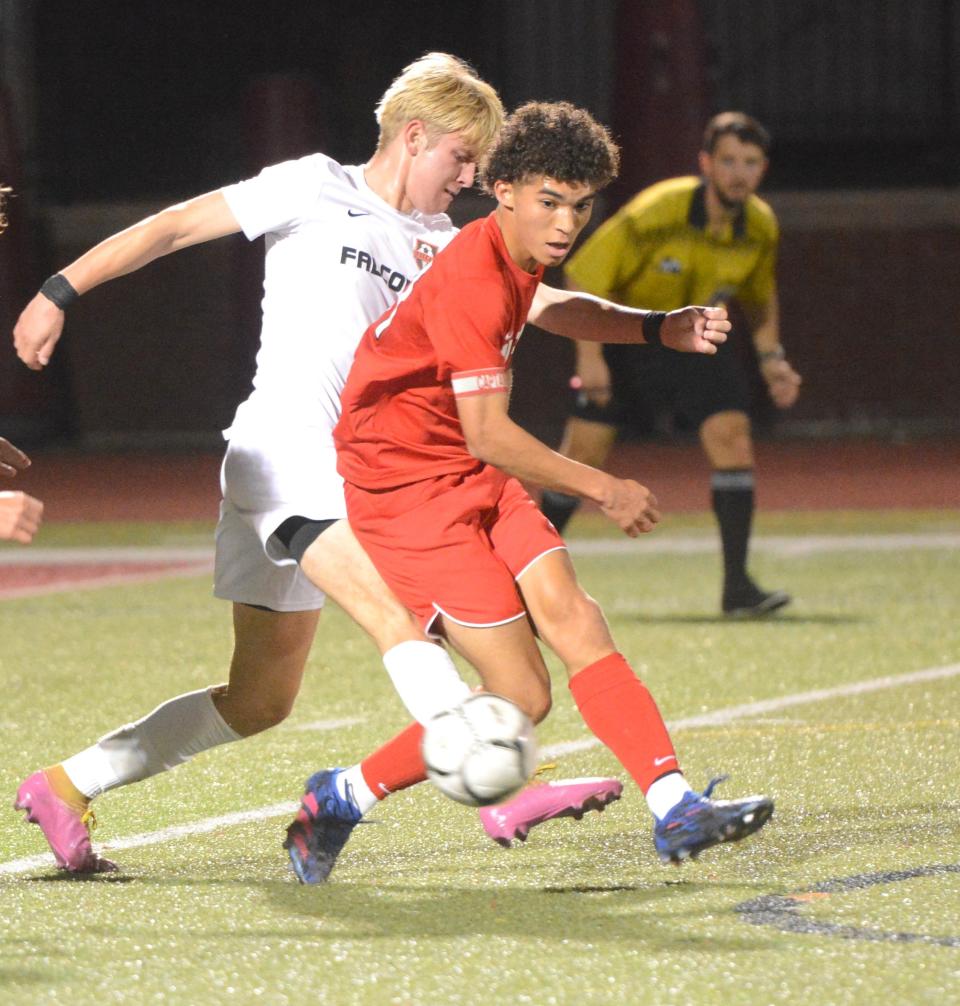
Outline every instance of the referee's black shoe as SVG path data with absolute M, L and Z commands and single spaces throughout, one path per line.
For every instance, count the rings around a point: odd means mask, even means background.
M 784 591 L 764 591 L 749 581 L 740 588 L 724 592 L 722 606 L 724 616 L 731 618 L 754 618 L 767 616 L 789 604 L 793 598 Z

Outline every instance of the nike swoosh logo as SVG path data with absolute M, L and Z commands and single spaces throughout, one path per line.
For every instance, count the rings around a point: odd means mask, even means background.
M 371 214 L 367 211 L 360 211 L 348 209 L 348 216 L 353 217 L 357 217 Z
M 664 763 L 672 760 L 676 760 L 676 755 L 672 755 L 668 756 L 659 757 L 654 759 L 654 765 L 655 767 L 659 766 Z

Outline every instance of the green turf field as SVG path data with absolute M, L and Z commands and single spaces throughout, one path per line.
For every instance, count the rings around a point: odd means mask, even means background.
M 797 601 L 783 616 L 761 623 L 727 623 L 716 617 L 718 563 L 707 518 L 678 519 L 624 553 L 586 518 L 578 526 L 580 578 L 607 610 L 619 645 L 658 697 L 691 782 L 700 786 L 722 771 L 732 777 L 717 795 L 767 791 L 778 801 L 773 821 L 741 846 L 717 848 L 681 868 L 661 867 L 652 850 L 649 813 L 633 784 L 604 814 L 546 823 L 519 849 L 501 850 L 484 835 L 473 811 L 448 802 L 428 784 L 390 799 L 356 830 L 327 886 L 305 889 L 294 882 L 279 842 L 306 773 L 320 766 L 350 763 L 407 722 L 369 643 L 334 609 L 325 618 L 303 694 L 291 719 L 270 733 L 202 756 L 174 772 L 99 799 L 97 841 L 124 872 L 86 880 L 67 879 L 36 859 L 47 847 L 9 808 L 0 815 L 0 993 L 4 1002 L 147 1003 L 513 1004 L 960 1003 L 960 512 L 764 515 L 754 565 L 762 583 L 791 589 Z M 231 644 L 228 607 L 211 599 L 207 579 L 195 578 L 0 601 L 0 791 L 9 805 L 19 780 L 174 695 L 222 679 Z M 155 528 L 101 525 L 46 528 L 37 546 L 205 544 L 208 530 L 191 524 Z M 538 735 L 545 749 L 589 738 L 555 664 L 555 706 Z M 617 774 L 619 765 L 599 746 L 560 755 L 550 777 Z

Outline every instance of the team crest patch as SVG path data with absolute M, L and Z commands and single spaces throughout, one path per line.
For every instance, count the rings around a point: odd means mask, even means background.
M 658 265 L 658 269 L 661 273 L 679 275 L 682 271 L 682 265 L 679 260 L 671 256 L 667 256 L 662 259 Z
M 425 268 L 431 264 L 439 249 L 434 245 L 422 240 L 416 240 L 414 247 L 414 257 L 421 269 Z

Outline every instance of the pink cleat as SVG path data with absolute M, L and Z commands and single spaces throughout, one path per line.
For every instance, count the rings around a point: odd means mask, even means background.
M 572 817 L 578 820 L 589 810 L 602 811 L 606 805 L 620 798 L 623 786 L 618 780 L 610 778 L 577 778 L 533 784 L 507 803 L 480 808 L 479 813 L 484 829 L 491 838 L 503 847 L 510 847 L 514 839 L 525 841 L 531 828 L 550 819 L 561 817 Z
M 63 801 L 54 793 L 44 772 L 38 771 L 29 776 L 19 787 L 14 804 L 14 809 L 26 811 L 26 821 L 39 825 L 54 854 L 57 866 L 72 873 L 86 874 L 116 871 L 116 864 L 97 855 L 92 849 L 87 822 L 95 823 L 92 811 L 80 812 Z

